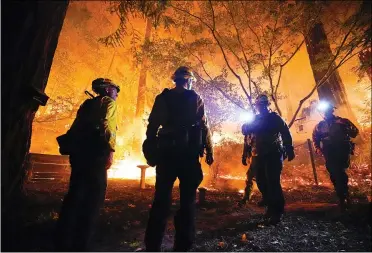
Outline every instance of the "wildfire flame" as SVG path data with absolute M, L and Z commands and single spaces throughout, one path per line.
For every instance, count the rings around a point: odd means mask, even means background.
M 129 159 L 121 160 L 116 160 L 112 166 L 108 171 L 108 178 L 115 179 L 138 179 L 138 181 L 141 177 L 141 169 L 136 166 L 144 164 L 138 159 L 127 158 Z M 155 169 L 156 168 L 151 167 L 147 168 L 145 173 L 146 179 L 147 180 L 148 179 L 155 178 L 156 174 Z

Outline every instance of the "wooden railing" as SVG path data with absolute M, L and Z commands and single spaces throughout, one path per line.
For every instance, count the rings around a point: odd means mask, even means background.
M 32 182 L 43 181 L 58 181 L 69 178 L 70 173 L 70 165 L 68 156 L 54 155 L 39 154 L 35 153 L 30 153 L 28 157 L 27 166 L 27 180 Z

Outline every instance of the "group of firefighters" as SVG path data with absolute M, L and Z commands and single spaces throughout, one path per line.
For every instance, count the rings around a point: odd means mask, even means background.
M 175 233 L 174 251 L 182 252 L 190 250 L 195 236 L 195 213 L 196 191 L 203 179 L 200 157 L 206 156 L 206 163 L 211 166 L 214 161 L 211 135 L 202 98 L 191 87 L 196 80 L 192 71 L 187 67 L 179 67 L 172 76 L 175 87 L 171 89 L 166 89 L 156 97 L 148 122 L 145 140 L 141 148 L 149 166 L 156 166 L 156 178 L 154 198 L 150 212 L 145 237 L 146 251 L 161 251 L 161 245 L 170 210 L 173 184 L 178 177 L 180 183 L 180 207 L 174 218 Z M 55 251 L 86 251 L 99 214 L 100 208 L 104 203 L 107 184 L 107 171 L 113 163 L 113 154 L 115 150 L 117 110 L 116 101 L 120 88 L 109 79 L 99 78 L 92 82 L 92 89 L 98 96 L 87 99 L 78 110 L 76 119 L 67 133 L 57 138 L 61 154 L 69 155 L 72 168 L 69 189 L 64 199 L 57 224 L 55 236 Z M 243 124 L 244 146 L 242 160 L 243 165 L 249 165 L 244 196 L 238 205 L 243 206 L 251 197 L 254 179 L 262 196 L 259 206 L 267 206 L 264 221 L 268 224 L 276 225 L 282 220 L 285 202 L 280 180 L 284 159 L 293 160 L 295 156 L 292 138 L 288 126 L 280 116 L 269 109 L 270 103 L 267 95 L 259 95 L 253 106 L 257 112 L 252 121 Z M 323 107 L 324 119 L 313 130 L 313 140 L 317 153 L 324 154 L 326 166 L 340 202 L 340 207 L 345 208 L 350 202 L 346 170 L 349 166 L 354 146 L 350 139 L 357 137 L 358 129 L 348 120 L 334 115 L 334 106 Z

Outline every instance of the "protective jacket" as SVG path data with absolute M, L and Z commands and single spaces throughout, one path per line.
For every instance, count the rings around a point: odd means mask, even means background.
M 284 151 L 283 147 L 288 149 L 289 148 L 293 148 L 292 138 L 289 129 L 287 125 L 284 121 L 276 112 L 271 112 L 265 115 L 258 114 L 252 123 L 247 123 L 243 125 L 242 129 L 242 133 L 246 136 L 245 141 L 245 147 L 243 152 L 251 152 L 253 156 L 261 155 L 265 155 L 271 152 L 276 151 Z
M 86 100 L 80 107 L 77 113 L 77 116 L 67 134 L 75 143 L 76 147 L 85 148 L 88 150 L 92 150 L 115 151 L 117 124 L 117 108 L 116 101 L 107 96 L 100 96 Z
M 157 96 L 149 118 L 149 122 L 146 134 L 148 140 L 153 140 L 158 137 L 160 143 L 164 138 L 174 142 L 181 141 L 176 138 L 188 138 L 191 142 L 199 143 L 199 140 L 192 140 L 192 132 L 195 129 L 201 129 L 201 146 L 198 151 L 206 149 L 206 153 L 213 153 L 211 134 L 208 124 L 203 101 L 199 95 L 194 90 L 185 90 L 181 93 L 179 93 L 174 90 L 165 89 L 162 93 Z
M 354 145 L 349 138 L 354 138 L 358 135 L 359 131 L 358 129 L 350 120 L 336 116 L 333 116 L 332 118 L 320 121 L 314 129 L 312 136 L 314 146 L 318 149 L 322 150 L 323 154 L 327 150 L 331 150 L 334 148 L 350 148 L 350 153 L 352 153 Z

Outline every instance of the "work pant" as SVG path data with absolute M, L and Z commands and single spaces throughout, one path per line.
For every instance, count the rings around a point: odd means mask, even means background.
M 256 156 L 251 158 L 251 162 L 249 168 L 249 169 L 246 174 L 246 182 L 245 180 L 246 186 L 244 192 L 244 199 L 248 201 L 251 197 L 254 183 L 256 183 L 256 176 L 257 170 L 256 172 L 257 166 L 256 164 L 257 162 Z
M 70 156 L 71 169 L 70 183 L 68 193 L 65 195 L 57 223 L 55 238 L 55 246 L 56 251 L 86 251 L 96 223 L 98 219 L 100 209 L 104 202 L 105 198 L 107 183 L 107 163 L 108 157 L 105 156 L 97 157 L 85 155 L 86 156 Z
M 177 212 L 174 218 L 174 223 L 176 232 L 175 237 L 175 251 L 186 251 L 190 249 L 193 243 L 195 235 L 195 211 L 196 191 L 203 178 L 202 170 L 197 156 L 184 156 L 170 151 L 166 157 L 161 158 L 159 163 L 156 168 L 156 179 L 154 200 L 150 212 L 145 237 L 146 251 L 160 251 L 163 238 L 172 201 L 172 192 L 173 184 L 178 176 L 180 182 L 179 186 L 180 192 L 180 208 Z
M 255 165 L 257 173 L 257 185 L 262 194 L 264 200 L 267 204 L 267 215 L 281 215 L 284 211 L 284 207 L 285 203 L 282 189 L 280 179 L 283 163 L 282 153 L 278 152 L 272 152 L 265 155 L 260 155 L 256 157 Z
M 350 164 L 350 156 L 349 151 L 347 147 L 343 149 L 339 148 L 334 148 L 327 151 L 324 154 L 326 162 L 326 167 L 330 175 L 330 178 L 334 186 L 337 195 L 340 201 L 344 201 L 348 196 L 348 176 L 346 170 Z

